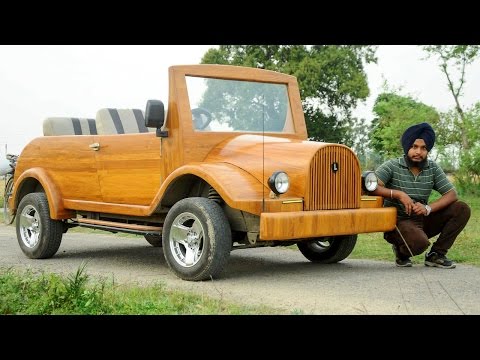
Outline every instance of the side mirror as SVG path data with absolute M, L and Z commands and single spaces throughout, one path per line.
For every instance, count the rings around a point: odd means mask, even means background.
M 164 106 L 161 100 L 148 100 L 146 105 L 145 118 L 145 123 L 146 127 L 152 127 L 157 129 L 156 136 L 163 137 L 167 137 L 169 132 L 160 130 L 164 123 Z
M 164 120 L 164 107 L 163 103 L 159 100 L 148 100 L 146 105 L 145 118 L 145 123 L 146 127 L 150 127 L 159 128 L 163 126 Z

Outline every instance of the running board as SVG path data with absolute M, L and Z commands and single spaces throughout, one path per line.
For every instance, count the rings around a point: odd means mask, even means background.
M 137 234 L 156 234 L 160 235 L 162 232 L 162 227 L 145 225 L 131 224 L 109 221 L 90 219 L 78 218 L 72 222 L 74 225 L 113 232 L 123 232 Z

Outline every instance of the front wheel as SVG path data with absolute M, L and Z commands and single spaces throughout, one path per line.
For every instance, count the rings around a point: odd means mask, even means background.
M 343 235 L 345 236 L 326 237 L 318 238 L 308 241 L 299 242 L 297 245 L 302 254 L 309 260 L 316 263 L 322 263 L 324 264 L 335 263 L 343 260 L 349 256 L 355 247 L 357 239 L 357 235 Z
M 227 218 L 220 206 L 215 202 L 209 199 L 196 197 L 183 199 L 177 202 L 169 211 L 166 217 L 163 228 L 163 246 L 165 259 L 171 270 L 179 277 L 185 280 L 199 281 L 216 277 L 223 269 L 229 258 L 232 246 L 231 229 Z
M 50 218 L 48 201 L 44 193 L 29 193 L 20 202 L 17 212 L 16 221 L 16 230 L 18 242 L 23 253 L 29 258 L 38 259 L 50 258 L 56 253 L 61 243 L 63 232 L 63 225 L 62 221 L 54 220 Z
M 11 214 L 9 205 L 8 204 L 8 200 L 12 193 L 13 189 L 13 183 L 14 178 L 11 176 L 9 176 L 5 186 L 4 197 L 4 223 L 8 225 L 12 223 L 15 217 L 15 216 Z

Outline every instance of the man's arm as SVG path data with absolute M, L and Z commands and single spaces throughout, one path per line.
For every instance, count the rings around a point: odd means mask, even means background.
M 451 190 L 442 195 L 439 199 L 427 205 L 431 206 L 431 213 L 438 211 L 446 207 L 454 202 L 458 200 L 457 194 L 455 189 L 451 189 Z M 413 209 L 414 213 L 418 215 L 426 215 L 427 211 L 424 205 L 420 203 L 416 203 Z
M 412 199 L 404 192 L 400 190 L 396 190 L 390 189 L 385 187 L 382 181 L 379 178 L 379 183 L 377 189 L 369 193 L 372 195 L 381 196 L 385 198 L 390 198 L 399 200 L 403 204 L 405 208 L 405 212 L 410 215 L 414 207 L 414 203 Z
M 458 200 L 457 194 L 455 189 L 446 176 L 444 172 L 437 164 L 433 162 L 432 164 L 435 168 L 435 172 L 434 185 L 433 189 L 437 191 L 443 195 L 437 200 L 428 205 L 430 206 L 432 212 L 439 211 L 448 206 L 454 202 Z M 420 215 L 427 215 L 428 213 L 424 205 L 419 203 L 415 206 L 413 210 L 415 214 Z

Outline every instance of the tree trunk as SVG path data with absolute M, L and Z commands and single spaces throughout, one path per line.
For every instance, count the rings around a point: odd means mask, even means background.
M 454 87 L 447 69 L 447 65 L 445 61 L 442 65 L 442 69 L 446 76 L 448 81 L 448 86 L 455 100 L 457 113 L 458 113 L 461 120 L 460 131 L 461 133 L 462 147 L 465 151 L 469 149 L 469 142 L 467 137 L 467 133 L 465 128 L 466 126 L 466 121 L 464 112 L 461 106 L 459 101 L 459 97 L 461 86 L 459 87 L 458 91 L 455 91 Z M 463 85 L 464 80 L 462 75 L 461 84 Z

